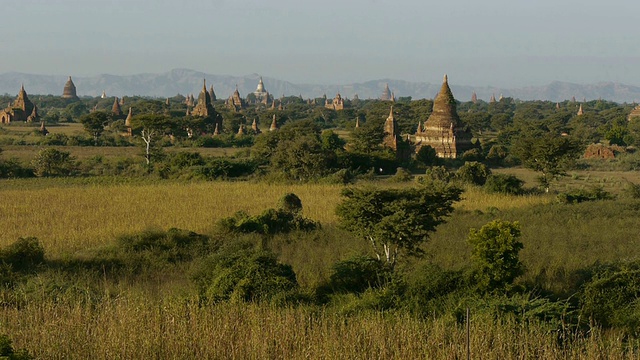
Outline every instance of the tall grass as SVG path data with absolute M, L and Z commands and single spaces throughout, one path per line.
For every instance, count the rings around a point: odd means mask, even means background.
M 285 193 L 292 192 L 301 197 L 305 216 L 325 223 L 335 222 L 333 209 L 339 198 L 340 186 L 307 184 L 299 185 L 284 185 L 242 182 L 189 182 L 185 183 L 171 182 L 128 184 L 119 183 L 98 185 L 82 184 L 70 186 L 46 179 L 14 180 L 14 185 L 0 190 L 0 247 L 12 242 L 20 237 L 33 236 L 38 237 L 48 254 L 59 254 L 108 244 L 119 234 L 137 231 L 152 227 L 166 228 L 175 227 L 206 233 L 218 219 L 232 215 L 235 211 L 244 210 L 250 213 L 257 213 L 266 208 L 275 207 L 279 198 Z M 21 188 L 20 184 L 32 184 Z
M 21 309 L 5 309 L 0 314 L 3 330 L 11 334 L 17 347 L 28 347 L 40 359 L 66 358 L 102 359 L 125 358 L 146 358 L 270 359 L 466 359 L 466 332 L 464 326 L 449 318 L 420 320 L 403 314 L 385 313 L 363 313 L 346 317 L 317 308 L 275 308 L 264 305 L 226 304 L 204 307 L 189 299 L 162 301 L 148 300 L 143 293 L 113 300 L 96 307 L 51 302 L 27 305 Z M 554 334 L 535 324 L 518 323 L 509 319 L 496 320 L 472 315 L 470 345 L 472 358 L 479 359 L 635 359 L 638 355 L 638 343 L 627 343 L 615 332 L 594 334 L 584 337 L 569 334 L 571 341 L 559 342 Z

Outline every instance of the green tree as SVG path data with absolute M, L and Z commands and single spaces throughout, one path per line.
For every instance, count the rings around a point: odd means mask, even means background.
M 72 162 L 73 158 L 71 157 L 69 152 L 61 151 L 54 148 L 45 148 L 47 149 L 40 150 L 32 162 L 32 165 L 34 169 L 34 174 L 41 177 L 52 176 L 65 176 L 70 174 L 73 165 Z
M 393 267 L 400 254 L 413 255 L 421 253 L 420 245 L 427 241 L 430 233 L 434 231 L 437 226 L 445 221 L 445 217 L 453 211 L 453 203 L 460 199 L 461 189 L 444 184 L 443 186 L 424 186 L 409 188 L 397 189 L 351 188 L 343 190 L 342 194 L 344 198 L 337 208 L 336 212 L 342 226 L 349 231 L 370 242 L 379 260 L 384 258 L 387 264 Z
M 537 134 L 529 133 L 518 138 L 515 142 L 512 148 L 512 152 L 521 160 L 524 166 L 541 174 L 538 179 L 545 192 L 549 191 L 550 184 L 553 179 L 566 175 L 566 171 L 572 160 L 578 157 L 581 147 L 578 141 L 570 137 L 555 135 L 551 133 Z
M 416 155 L 416 160 L 420 162 L 426 166 L 432 166 L 437 165 L 438 161 L 437 153 L 435 149 L 429 145 L 421 146 Z
M 328 174 L 329 170 L 329 160 L 331 152 L 324 149 L 318 137 L 313 135 L 304 135 L 291 140 L 284 140 L 279 142 L 271 159 L 272 171 L 282 172 L 287 178 L 295 180 L 305 181 L 319 178 Z
M 503 290 L 509 285 L 513 283 L 514 279 L 523 273 L 523 266 L 519 259 L 519 251 L 523 248 L 523 244 L 517 239 L 520 237 L 520 227 L 518 222 L 512 222 L 495 220 L 483 226 L 480 230 L 471 229 L 467 242 L 473 246 L 472 254 L 472 258 L 475 268 L 475 279 L 480 290 L 485 291 L 492 291 Z
M 456 177 L 460 180 L 467 183 L 481 186 L 485 184 L 487 177 L 491 175 L 491 170 L 485 165 L 479 162 L 473 161 L 468 161 L 461 167 L 460 167 L 456 173 Z
M 109 117 L 107 113 L 103 111 L 94 111 L 94 112 L 81 116 L 79 120 L 82 124 L 84 128 L 84 130 L 91 134 L 94 140 L 94 143 L 97 147 L 99 137 L 103 132 L 105 127 L 109 121 Z

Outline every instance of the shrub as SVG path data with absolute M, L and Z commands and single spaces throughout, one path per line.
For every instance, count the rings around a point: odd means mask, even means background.
M 635 336 L 640 335 L 640 261 L 630 263 L 614 264 L 603 266 L 595 270 L 593 278 L 585 284 L 581 297 L 582 305 L 581 313 L 584 317 L 594 320 L 597 324 L 607 327 L 621 327 Z
M 25 238 L 20 238 L 14 243 L 8 246 L 0 251 L 0 258 L 2 262 L 11 266 L 13 270 L 26 270 L 38 265 L 44 263 L 44 249 L 39 243 L 38 239 L 34 237 L 29 237 Z
M 483 154 L 480 148 L 475 148 L 467 151 L 462 154 L 462 160 L 467 161 L 482 161 L 483 159 Z
M 17 178 L 30 177 L 34 176 L 33 172 L 31 169 L 23 167 L 17 159 L 11 159 L 7 160 L 0 160 L 0 178 Z
M 515 176 L 506 174 L 491 174 L 486 180 L 484 187 L 488 192 L 493 193 L 499 193 L 517 195 L 523 193 L 523 186 L 524 182 Z
M 519 259 L 519 251 L 523 248 L 523 244 L 517 239 L 520 237 L 520 227 L 518 222 L 511 222 L 496 220 L 485 225 L 479 230 L 471 229 L 468 239 L 468 242 L 473 246 L 472 257 L 475 269 L 474 276 L 476 280 L 478 288 L 482 291 L 494 291 L 507 289 L 511 285 L 515 278 L 521 275 L 524 271 L 523 266 Z
M 437 164 L 438 160 L 437 154 L 435 149 L 429 145 L 421 146 L 416 155 L 416 160 L 426 166 L 432 166 Z
M 307 231 L 311 231 L 320 227 L 319 223 L 305 218 L 300 215 L 302 208 L 302 203 L 298 196 L 292 193 L 287 193 L 279 200 L 278 209 L 269 209 L 265 210 L 260 214 L 252 217 L 243 211 L 236 212 L 232 217 L 224 218 L 219 221 L 218 225 L 227 231 L 246 233 L 256 233 L 266 235 L 271 235 L 279 233 L 286 233 L 296 230 Z
M 406 169 L 402 167 L 398 167 L 394 176 L 392 176 L 389 180 L 393 182 L 406 182 L 411 180 L 412 176 L 411 172 Z
M 502 145 L 493 145 L 490 149 L 486 157 L 486 160 L 492 164 L 493 164 L 497 165 L 502 164 L 503 160 L 508 156 L 508 151 L 506 147 Z
M 463 182 L 467 183 L 481 186 L 485 184 L 487 178 L 491 173 L 490 169 L 485 165 L 478 162 L 473 161 L 471 162 L 467 162 L 461 167 L 460 167 L 456 173 L 456 178 Z
M 209 242 L 208 236 L 198 234 L 190 231 L 172 228 L 167 231 L 157 230 L 146 230 L 135 234 L 121 235 L 116 239 L 121 249 L 129 253 L 137 253 L 148 252 L 174 263 L 180 261 L 188 261 L 202 254 L 206 248 Z
M 21 349 L 16 351 L 13 347 L 11 338 L 5 334 L 0 335 L 0 359 L 17 360 L 30 360 L 35 358 L 29 354 L 29 352 L 25 349 Z
M 440 181 L 446 183 L 450 182 L 453 179 L 454 175 L 443 166 L 433 166 L 426 169 L 425 176 L 424 175 L 425 180 Z
M 279 263 L 274 254 L 264 251 L 254 250 L 245 244 L 239 249 L 233 247 L 224 249 L 219 253 L 212 256 L 195 272 L 193 278 L 199 289 L 201 298 L 206 301 L 216 302 L 223 301 L 248 302 L 274 301 L 291 296 L 298 286 L 295 273 L 290 265 Z
M 576 189 L 565 193 L 557 194 L 557 200 L 559 203 L 574 204 L 588 201 L 592 201 L 612 199 L 613 197 L 610 193 L 606 192 L 602 187 L 598 186 L 588 189 Z
M 290 212 L 295 213 L 300 213 L 302 210 L 302 203 L 300 199 L 296 194 L 292 193 L 287 193 L 280 198 L 279 202 L 279 209 Z
M 45 148 L 47 149 L 40 150 L 32 162 L 34 169 L 34 173 L 38 176 L 66 176 L 70 174 L 72 169 L 72 158 L 69 152 L 59 150 L 52 148 Z
M 383 262 L 377 259 L 366 256 L 357 256 L 341 261 L 334 264 L 332 268 L 332 273 L 329 280 L 329 285 L 334 292 L 347 292 L 360 293 L 370 288 L 377 288 L 382 286 L 390 280 L 391 271 Z
M 320 227 L 319 223 L 305 218 L 295 213 L 281 209 L 267 209 L 260 214 L 255 216 L 249 216 L 246 212 L 242 211 L 237 212 L 231 217 L 221 219 L 218 223 L 223 229 L 233 232 L 250 233 L 256 233 L 266 235 L 271 235 L 279 233 L 286 233 L 296 230 L 307 231 L 311 231 Z
M 463 277 L 461 273 L 457 271 L 447 271 L 434 264 L 426 264 L 412 273 L 406 280 L 406 289 L 404 293 L 403 300 L 406 307 L 413 312 L 425 315 L 442 314 L 445 310 L 442 305 L 450 294 L 463 289 L 466 285 Z
M 636 199 L 640 198 L 640 184 L 635 184 L 631 182 L 627 182 L 624 188 L 624 191 L 626 195 L 632 198 Z

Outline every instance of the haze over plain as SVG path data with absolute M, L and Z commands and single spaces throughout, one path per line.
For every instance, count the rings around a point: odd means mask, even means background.
M 59 1 L 21 0 L 3 8 L 3 47 L 5 55 L 0 58 L 0 73 L 16 71 L 28 73 L 87 76 L 106 73 L 120 75 L 166 71 L 175 68 L 188 68 L 214 74 L 242 75 L 256 73 L 297 83 L 342 84 L 385 78 L 438 83 L 444 73 L 450 74 L 457 84 L 511 87 L 544 85 L 556 80 L 577 83 L 611 81 L 640 86 L 640 72 L 634 70 L 640 59 L 636 28 L 640 15 L 640 2 L 628 0 L 597 1 L 591 0 L 484 1 L 467 0 L 447 1 L 387 1 L 369 0 L 306 2 L 287 0 L 258 1 L 196 0 L 185 3 L 165 0 L 63 0 Z

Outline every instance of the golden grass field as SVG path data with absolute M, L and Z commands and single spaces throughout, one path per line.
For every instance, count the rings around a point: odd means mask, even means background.
M 340 199 L 340 192 L 343 186 L 319 184 L 283 185 L 254 182 L 193 182 L 121 183 L 96 185 L 92 184 L 65 184 L 64 179 L 23 179 L 0 181 L 0 226 L 3 230 L 0 236 L 0 246 L 8 244 L 20 237 L 34 236 L 38 238 L 50 255 L 70 252 L 110 243 L 117 235 L 139 231 L 151 227 L 166 229 L 174 227 L 205 233 L 220 218 L 227 217 L 240 210 L 255 214 L 267 208 L 275 207 L 279 198 L 289 191 L 297 194 L 303 202 L 305 216 L 325 224 L 333 224 L 336 220 L 334 210 Z M 549 202 L 548 198 L 537 196 L 514 197 L 495 194 L 487 194 L 475 188 L 463 194 L 464 200 L 455 205 L 462 210 L 485 210 L 488 206 L 503 209 L 522 207 Z
M 34 236 L 38 238 L 48 253 L 70 252 L 111 243 L 117 235 L 139 231 L 151 227 L 166 229 L 174 227 L 205 233 L 220 218 L 227 217 L 240 210 L 255 214 L 267 208 L 275 207 L 279 198 L 288 191 L 297 194 L 303 202 L 305 216 L 328 224 L 335 220 L 333 209 L 339 198 L 340 186 L 324 185 L 281 185 L 246 182 L 170 182 L 150 184 L 125 184 L 68 186 L 52 180 L 48 185 L 46 179 L 7 180 L 4 184 L 13 182 L 20 183 L 24 188 L 0 189 L 0 226 L 3 230 L 0 236 L 0 245 L 6 245 L 21 237 Z

